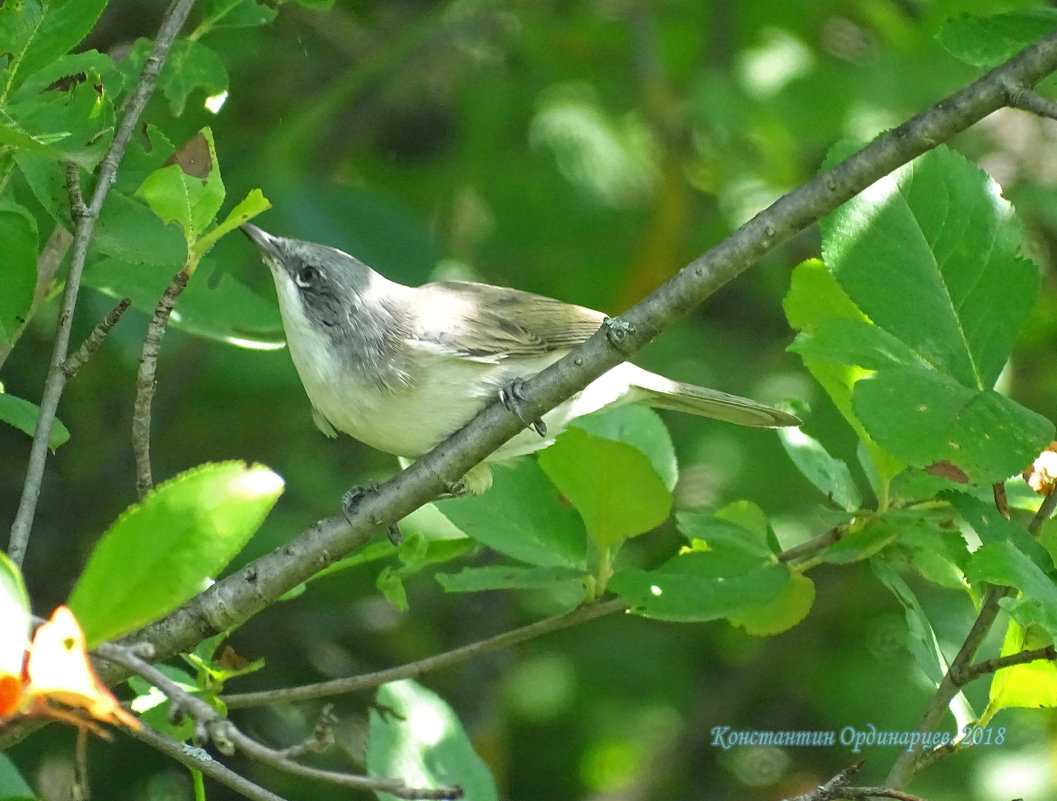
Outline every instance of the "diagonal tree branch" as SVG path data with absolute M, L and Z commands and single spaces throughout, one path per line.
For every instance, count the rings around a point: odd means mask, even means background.
M 880 178 L 1007 104 L 1013 87 L 1027 88 L 1057 68 L 1057 35 L 1045 37 L 978 80 L 873 141 L 865 148 L 784 196 L 682 270 L 668 282 L 589 339 L 582 346 L 526 383 L 524 414 L 533 420 L 639 349 L 675 320 L 748 268 L 777 245 L 813 223 Z M 283 548 L 256 560 L 239 573 L 222 580 L 178 610 L 127 638 L 132 642 L 151 642 L 161 658 L 188 649 L 205 637 L 234 628 L 322 568 L 367 541 L 381 525 L 391 524 L 435 497 L 523 427 L 520 421 L 497 402 L 482 411 L 473 421 L 407 469 L 362 499 L 347 520 L 344 514 L 319 521 Z
M 67 380 L 63 366 L 67 358 L 73 317 L 89 243 L 102 205 L 115 180 L 119 165 L 138 121 L 153 91 L 169 50 L 193 5 L 195 0 L 175 0 L 165 16 L 153 49 L 144 66 L 139 83 L 126 106 L 125 115 L 101 164 L 94 193 L 86 208 L 77 196 L 72 196 L 76 224 L 70 268 L 61 305 L 52 357 L 41 402 L 20 503 L 12 527 L 7 554 L 16 565 L 21 565 L 26 551 L 42 483 L 50 435 L 54 424 L 59 401 Z

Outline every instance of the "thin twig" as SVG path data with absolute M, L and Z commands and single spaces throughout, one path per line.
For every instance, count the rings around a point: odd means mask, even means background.
M 854 787 L 848 786 L 850 779 L 862 768 L 864 761 L 860 760 L 837 774 L 825 783 L 806 793 L 784 800 L 788 801 L 847 801 L 852 798 L 861 801 L 878 798 L 889 798 L 898 801 L 925 801 L 925 799 L 892 788 L 876 787 Z
M 861 760 L 845 768 L 823 784 L 808 792 L 785 800 L 789 801 L 832 801 L 832 799 L 841 798 L 841 794 L 846 788 L 851 778 L 861 770 L 865 760 Z
M 1023 651 L 982 661 L 974 664 L 962 672 L 961 680 L 966 684 L 981 676 L 994 673 L 1002 669 L 1023 664 L 1028 664 L 1035 661 L 1057 661 L 1057 648 L 1051 645 L 1045 647 Z
M 848 787 L 843 789 L 843 794 L 833 797 L 834 801 L 842 801 L 846 799 L 858 799 L 862 801 L 878 798 L 889 798 L 898 801 L 927 801 L 922 797 L 894 789 L 881 787 Z
M 143 110 L 152 93 L 169 50 L 195 0 L 175 0 L 164 19 L 153 49 L 144 66 L 139 83 L 126 106 L 126 112 L 110 146 L 100 165 L 97 181 L 91 202 L 76 223 L 72 256 L 58 319 L 55 342 L 41 403 L 18 510 L 12 526 L 7 554 L 16 565 L 21 565 L 27 548 L 41 488 L 51 432 L 66 379 L 62 366 L 67 357 L 73 317 L 90 239 L 103 202 L 115 180 L 120 162 Z
M 286 757 L 282 752 L 263 745 L 242 732 L 229 720 L 223 717 L 207 702 L 186 692 L 157 668 L 140 658 L 130 648 L 108 643 L 97 647 L 94 653 L 102 658 L 119 664 L 143 678 L 162 691 L 168 698 L 174 710 L 191 716 L 195 722 L 195 736 L 200 742 L 211 741 L 221 753 L 230 755 L 237 749 L 248 756 L 281 771 L 306 777 L 352 789 L 389 793 L 403 799 L 453 799 L 461 797 L 462 793 L 458 787 L 424 788 L 409 787 L 402 780 L 382 779 L 308 767 Z
M 843 524 L 835 527 L 800 544 L 785 550 L 777 555 L 777 559 L 781 562 L 788 562 L 806 555 L 814 555 L 839 541 L 848 532 L 848 524 Z
M 230 788 L 251 801 L 286 801 L 284 798 L 250 781 L 216 760 L 206 750 L 182 743 L 144 724 L 139 730 L 125 730 L 126 733 L 174 760 L 211 778 L 220 784 Z
M 171 313 L 179 296 L 187 286 L 189 275 L 185 269 L 175 275 L 163 294 L 155 309 L 144 339 L 137 378 L 135 403 L 132 424 L 132 442 L 136 463 L 136 488 L 138 497 L 141 499 L 154 487 L 150 462 L 150 439 L 151 407 L 156 383 L 155 379 L 159 352 Z
M 416 678 L 426 673 L 466 662 L 483 654 L 509 647 L 546 634 L 626 610 L 626 604 L 618 599 L 581 606 L 566 614 L 553 617 L 414 662 L 372 673 L 284 689 L 221 696 L 229 710 L 285 702 L 304 701 L 372 689 L 388 682 L 410 678 Z
M 1019 88 L 1009 92 L 1009 105 L 1013 107 L 1033 113 L 1044 118 L 1057 119 L 1057 102 L 1028 89 Z
M 950 701 L 968 681 L 967 675 L 976 653 L 995 621 L 1000 610 L 999 602 L 1015 592 L 1015 588 L 1004 586 L 992 586 L 981 605 L 975 621 L 935 692 L 924 715 L 915 729 L 919 731 L 933 731 L 949 707 Z M 904 786 L 930 752 L 909 752 L 904 750 L 896 760 L 885 781 L 886 787 L 897 788 Z M 1036 535 L 1045 521 L 1051 517 L 1057 504 L 1057 493 L 1045 497 L 1027 529 L 1032 535 Z M 951 753 L 955 749 L 940 745 L 933 753 Z
M 877 138 L 859 152 L 786 195 L 678 273 L 675 277 L 620 317 L 633 329 L 622 353 L 615 354 L 605 333 L 595 335 L 560 361 L 526 382 L 525 412 L 534 419 L 586 385 L 654 337 L 663 328 L 759 260 L 768 251 L 822 217 L 884 175 L 963 130 L 1005 104 L 1007 84 L 1030 86 L 1057 68 L 1057 32 L 1042 39 L 980 79 Z M 280 596 L 370 538 L 377 530 L 376 518 L 386 523 L 397 521 L 436 496 L 522 428 L 520 422 L 499 404 L 492 404 L 442 444 L 364 498 L 349 518 L 339 514 L 314 524 L 281 549 L 255 560 L 240 572 L 222 580 L 184 606 L 129 637 L 129 641 L 154 642 L 162 658 L 191 647 L 205 637 L 240 624 Z
M 132 303 L 130 298 L 124 298 L 113 308 L 93 330 L 75 353 L 63 362 L 62 368 L 68 380 L 72 378 L 80 367 L 93 355 Z

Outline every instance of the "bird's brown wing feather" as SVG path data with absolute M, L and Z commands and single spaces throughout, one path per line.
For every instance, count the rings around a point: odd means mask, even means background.
M 596 332 L 605 318 L 603 313 L 524 291 L 471 282 L 448 281 L 428 284 L 418 288 L 419 319 L 412 336 L 423 341 L 436 342 L 453 353 L 470 358 L 483 359 L 500 359 L 506 357 L 531 357 L 574 347 Z

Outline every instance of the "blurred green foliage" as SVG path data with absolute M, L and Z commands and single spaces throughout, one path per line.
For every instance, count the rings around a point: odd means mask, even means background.
M 174 147 L 209 126 L 229 194 L 228 205 L 260 186 L 274 208 L 256 221 L 271 232 L 340 246 L 400 282 L 462 276 L 508 285 L 619 313 L 774 198 L 814 174 L 835 141 L 869 139 L 978 75 L 934 40 L 943 21 L 963 13 L 994 13 L 1036 4 L 971 0 L 825 0 L 809 3 L 672 0 L 457 0 L 451 3 L 339 1 L 328 9 L 282 3 L 269 26 L 270 9 L 230 27 L 210 21 L 219 3 L 202 3 L 159 88 L 126 162 L 127 191 L 107 201 L 117 209 Z M 718 749 L 710 729 L 913 729 L 932 688 L 910 665 L 904 607 L 863 563 L 815 569 L 815 603 L 806 621 L 776 637 L 759 638 L 725 622 L 686 625 L 618 616 L 427 676 L 425 683 L 453 705 L 506 799 L 776 798 L 810 789 L 859 757 L 840 749 Z M 164 479 L 203 462 L 237 458 L 266 464 L 284 477 L 287 492 L 236 564 L 270 550 L 334 509 L 346 488 L 396 471 L 394 460 L 349 440 L 327 441 L 312 426 L 307 402 L 285 351 L 232 348 L 194 324 L 216 310 L 216 287 L 242 285 L 226 338 L 273 342 L 282 337 L 270 279 L 250 244 L 226 236 L 202 261 L 183 318 L 165 339 L 154 406 L 154 474 Z M 366 562 L 315 581 L 295 602 L 279 604 L 235 634 L 233 647 L 268 666 L 228 689 L 272 688 L 391 666 L 511 628 L 561 609 L 568 598 L 534 593 L 448 594 L 426 573 L 404 581 L 409 611 L 399 614 L 375 590 L 376 565 Z M 136 363 L 152 295 L 147 292 L 67 390 L 59 414 L 73 438 L 51 458 L 24 575 L 38 615 L 66 598 L 95 542 L 135 496 L 129 435 Z M 812 410 L 805 430 L 853 469 L 864 489 L 853 433 L 787 347 L 793 337 L 780 308 L 794 265 L 821 252 L 813 229 L 783 246 L 652 345 L 637 361 L 677 378 L 771 401 L 797 396 Z M 1057 330 L 1052 253 L 1057 244 L 1057 174 L 1052 123 L 1010 110 L 993 115 L 952 144 L 995 177 L 1020 212 L 1043 285 L 999 386 L 1047 419 L 1057 416 L 1052 346 Z M 738 498 L 765 508 L 776 539 L 786 548 L 834 526 L 834 515 L 770 434 L 668 414 L 680 471 L 675 510 L 711 513 Z M 1005 744 L 936 765 L 913 790 L 935 801 L 1053 794 L 1053 714 L 1011 712 L 996 721 L 1009 727 Z M 90 263 L 74 332 L 75 343 L 103 316 L 138 258 L 156 261 L 137 276 L 157 294 L 182 263 L 181 238 L 174 227 L 104 212 L 100 236 L 130 249 Z M 184 772 L 123 738 L 89 745 L 90 777 L 102 796 L 190 798 Z M 133 80 L 167 4 L 146 0 L 78 3 L 69 6 L 102 16 L 83 45 L 120 58 L 125 82 Z M 33 318 L 0 375 L 7 393 L 39 400 L 55 321 L 51 303 Z M 13 249 L 48 235 L 40 220 L 61 217 L 61 188 L 29 180 L 9 187 L 38 217 L 0 209 L 0 230 Z M 921 581 L 914 587 L 943 648 L 958 647 L 973 613 L 965 602 Z M 67 765 L 70 733 L 55 730 L 12 751 L 19 766 L 41 786 Z M 298 741 L 314 722 L 310 705 L 242 713 L 239 721 L 278 745 Z M 10 523 L 30 440 L 0 424 L 0 522 Z M 621 552 L 629 566 L 657 567 L 684 541 L 671 520 L 656 533 L 630 541 Z M 342 746 L 355 754 L 363 743 L 369 698 L 338 698 Z M 236 766 L 283 795 L 325 800 L 346 795 L 236 762 Z M 880 784 L 895 750 L 868 749 L 861 784 Z M 76 129 L 67 156 L 88 164 L 102 149 Z M 204 102 L 226 84 L 228 97 L 215 113 Z M 977 708 L 987 706 L 986 686 L 966 693 Z M 211 785 L 210 799 L 234 797 Z M 84 56 L 85 73 L 104 68 Z

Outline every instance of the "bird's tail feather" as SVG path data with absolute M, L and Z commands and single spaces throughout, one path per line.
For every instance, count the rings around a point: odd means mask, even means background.
M 802 421 L 793 415 L 742 397 L 707 388 L 672 380 L 636 367 L 629 381 L 632 385 L 631 398 L 635 401 L 652 407 L 699 415 L 744 426 L 768 428 L 800 425 Z

